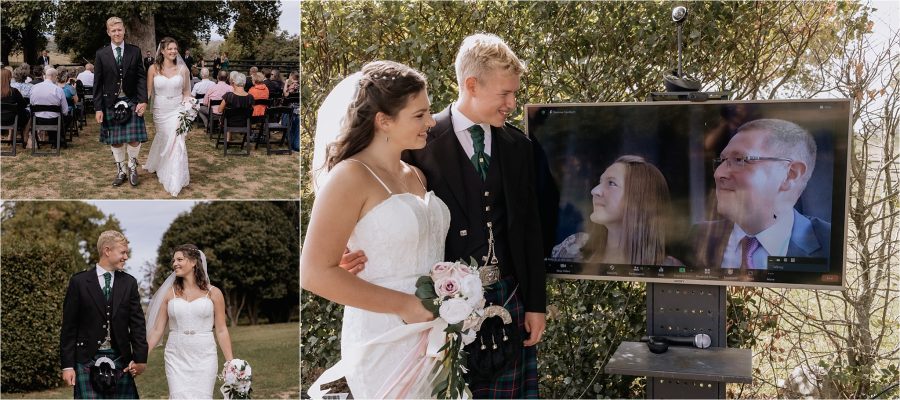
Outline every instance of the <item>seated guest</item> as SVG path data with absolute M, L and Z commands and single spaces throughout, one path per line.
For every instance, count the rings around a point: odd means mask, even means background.
M 192 89 L 192 96 L 196 97 L 199 95 L 205 95 L 211 86 L 216 84 L 209 79 L 209 69 L 204 67 L 200 70 L 200 74 L 201 80 L 194 85 Z
M 67 103 L 70 108 L 74 106 L 79 100 L 77 94 L 75 87 L 72 86 L 69 81 L 69 75 L 68 71 L 62 69 L 58 71 L 57 80 L 57 84 L 64 92 L 66 99 Z
M 41 65 L 35 65 L 31 67 L 31 79 L 30 83 L 33 85 L 37 85 L 43 81 L 44 71 L 44 67 Z
M 290 74 L 288 79 L 285 83 L 283 93 L 284 97 L 295 95 L 299 92 L 300 88 L 299 79 L 299 71 L 292 71 Z
M 191 88 L 193 88 L 196 84 L 200 82 L 201 80 L 199 76 L 199 70 L 195 67 L 194 67 L 190 69 L 191 79 Z
M 254 97 L 242 89 L 246 82 L 246 77 L 241 73 L 235 73 L 231 83 L 233 92 L 225 93 L 222 98 L 222 102 L 218 108 L 218 114 L 222 114 L 226 108 L 232 109 L 237 108 L 252 108 L 254 101 Z M 247 116 L 239 115 L 231 115 L 226 122 L 226 126 L 229 125 L 233 126 L 244 124 Z M 226 131 L 226 142 L 230 137 Z
M 17 89 L 24 98 L 30 97 L 31 90 L 34 84 L 28 82 L 30 79 L 30 75 L 31 67 L 27 64 L 23 63 L 15 69 L 12 73 L 14 80 L 10 84 L 10 86 Z
M 268 75 L 269 79 L 266 80 L 265 83 L 269 90 L 270 96 L 276 97 L 280 96 L 283 91 L 284 82 L 283 81 L 278 70 L 273 68 Z
M 0 109 L 0 121 L 4 125 L 8 125 L 12 123 L 17 114 L 19 118 L 17 128 L 22 131 L 27 124 L 30 115 L 27 109 L 28 104 L 26 103 L 24 98 L 19 90 L 11 86 L 12 71 L 3 68 L 0 72 L 0 101 L 5 106 Z M 7 105 L 14 105 L 16 113 L 9 112 L 12 108 L 8 110 L 6 108 Z
M 248 76 L 247 74 L 248 79 L 245 85 L 244 89 L 249 92 L 250 89 L 255 83 L 252 78 L 254 78 L 257 72 L 258 72 L 258 67 L 254 66 L 249 69 L 249 71 Z
M 264 83 L 265 78 L 262 73 L 257 72 L 256 74 L 252 75 L 252 85 L 248 93 L 253 96 L 254 99 L 269 99 L 269 93 L 268 89 Z M 254 117 L 265 116 L 266 106 L 262 105 L 255 105 L 253 114 Z
M 76 79 L 81 81 L 83 86 L 89 87 L 93 87 L 94 75 L 93 71 L 94 67 L 91 63 L 85 64 L 85 70 L 77 75 Z
M 204 97 L 198 114 L 204 122 L 205 125 L 209 122 L 210 111 L 216 114 L 222 114 L 216 109 L 210 110 L 210 100 L 221 100 L 225 94 L 233 91 L 233 88 L 227 83 L 228 77 L 228 72 L 223 70 L 218 72 L 217 79 L 217 84 L 209 86 Z
M 69 110 L 64 91 L 56 84 L 58 73 L 56 69 L 52 67 L 47 67 L 41 82 L 33 86 L 30 98 L 30 105 L 59 105 L 63 115 L 68 114 Z M 56 119 L 60 114 L 56 112 L 43 111 L 34 113 L 38 124 L 56 124 Z M 55 142 L 55 137 L 51 137 L 51 141 Z

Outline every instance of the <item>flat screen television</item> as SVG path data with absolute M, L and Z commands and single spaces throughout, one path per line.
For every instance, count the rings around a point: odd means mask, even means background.
M 526 104 L 527 131 L 543 148 L 552 178 L 560 194 L 554 245 L 545 261 L 549 275 L 558 278 L 616 280 L 721 285 L 843 289 L 847 214 L 850 103 L 848 99 L 806 100 L 608 103 L 584 104 Z

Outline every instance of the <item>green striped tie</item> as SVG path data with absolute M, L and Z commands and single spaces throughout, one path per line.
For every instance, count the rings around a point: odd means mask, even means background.
M 122 48 L 120 47 L 116 47 L 116 61 L 118 65 L 121 65 L 122 57 Z

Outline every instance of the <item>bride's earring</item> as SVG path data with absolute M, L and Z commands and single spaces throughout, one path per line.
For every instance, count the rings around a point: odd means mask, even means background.
M 389 135 L 387 134 L 385 134 L 385 140 L 387 144 L 389 141 Z

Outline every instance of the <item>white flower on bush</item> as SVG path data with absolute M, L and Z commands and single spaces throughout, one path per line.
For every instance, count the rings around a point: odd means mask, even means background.
M 437 295 L 441 298 L 447 297 L 456 295 L 460 290 L 461 286 L 459 280 L 452 277 L 447 277 L 437 280 L 435 283 L 435 288 Z
M 473 309 L 464 299 L 458 298 L 455 298 L 443 301 L 439 309 L 439 315 L 449 324 L 455 324 L 461 322 L 472 313 Z

